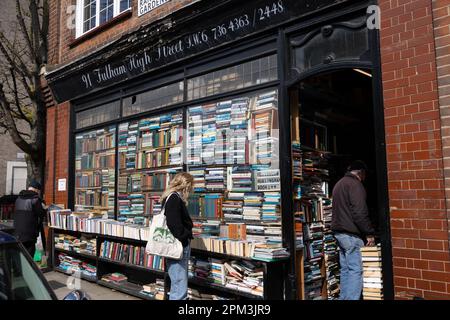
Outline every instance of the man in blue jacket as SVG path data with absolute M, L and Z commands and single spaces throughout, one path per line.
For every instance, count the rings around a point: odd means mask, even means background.
M 341 269 L 340 284 L 340 300 L 360 300 L 363 285 L 363 270 L 362 259 L 360 249 L 365 244 L 372 247 L 375 243 L 374 236 L 374 230 L 371 223 L 366 202 L 366 192 L 362 183 L 366 177 L 367 167 L 363 162 L 358 160 L 354 162 L 348 167 L 348 171 L 342 179 L 338 181 L 333 190 L 332 224 L 331 228 L 338 243 L 340 250 L 340 265 Z

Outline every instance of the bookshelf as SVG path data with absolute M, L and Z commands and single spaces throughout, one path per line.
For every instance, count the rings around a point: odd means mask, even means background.
M 76 135 L 75 140 L 75 207 L 77 211 L 96 210 L 106 215 L 110 218 L 114 218 L 115 176 L 115 168 L 116 126 L 112 126 Z
M 304 251 L 297 251 L 296 261 L 299 291 L 299 299 L 313 300 L 320 299 L 337 299 L 339 294 L 339 259 L 337 243 L 331 232 L 331 224 L 332 202 L 328 186 L 329 176 L 329 169 L 328 160 L 331 154 L 328 150 L 328 131 L 326 126 L 303 117 L 298 98 L 298 92 L 292 92 L 291 97 L 292 176 L 293 196 L 293 214 L 297 243 L 304 242 Z
M 102 252 L 106 252 L 104 244 L 108 242 L 128 247 L 136 247 L 145 248 L 146 241 L 95 233 L 69 230 L 51 227 L 50 232 L 52 243 L 50 261 L 55 271 L 61 272 L 73 276 L 73 272 L 59 268 L 59 254 L 63 253 L 73 257 L 88 261 L 96 270 L 96 277 L 87 277 L 81 273 L 81 278 L 118 291 L 135 296 L 142 299 L 155 300 L 140 291 L 144 285 L 158 281 L 164 281 L 164 299 L 168 298 L 167 293 L 170 287 L 170 281 L 164 264 L 158 269 L 124 261 L 116 256 L 112 258 L 103 256 Z M 216 253 L 198 249 L 192 249 L 192 256 L 207 259 L 212 259 L 237 262 L 247 261 L 247 263 L 257 264 L 263 271 L 262 282 L 264 286 L 264 295 L 256 295 L 224 286 L 215 284 L 210 281 L 190 277 L 189 282 L 190 288 L 223 295 L 236 299 L 282 299 L 283 293 L 283 285 L 278 276 L 283 273 L 285 264 L 283 260 L 265 261 L 260 261 L 246 257 Z M 76 240 L 86 237 L 96 241 L 96 255 L 81 254 L 71 250 L 64 250 L 56 247 L 55 240 L 64 236 L 69 236 Z M 127 277 L 127 281 L 117 283 L 103 280 L 103 276 L 121 272 Z M 131 256 L 136 257 L 136 255 L 127 255 L 126 261 Z
M 193 219 L 198 225 L 205 221 L 216 221 L 220 225 L 241 224 L 245 227 L 252 225 L 276 224 L 279 231 L 277 236 L 260 234 L 259 240 L 263 242 L 281 243 L 281 208 L 280 177 L 278 151 L 278 120 L 277 116 L 278 94 L 275 89 L 221 101 L 188 107 L 187 112 L 187 132 L 186 153 L 187 169 L 194 177 L 194 193 L 190 200 L 189 212 L 193 213 Z M 242 233 L 241 241 L 252 240 L 252 231 Z M 223 237 L 225 228 L 219 228 L 217 235 Z M 202 235 L 201 230 L 197 235 Z
M 118 221 L 148 226 L 153 213 L 158 212 L 157 208 L 159 204 L 158 198 L 167 186 L 171 177 L 182 169 L 183 118 L 183 113 L 179 111 L 119 124 L 119 166 L 118 189 Z

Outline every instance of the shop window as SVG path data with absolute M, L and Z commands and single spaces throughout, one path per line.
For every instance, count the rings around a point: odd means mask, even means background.
M 163 114 L 119 124 L 119 167 L 118 190 L 118 220 L 147 226 L 152 215 L 158 213 L 161 209 L 159 198 L 168 185 L 170 178 L 182 169 L 183 117 L 183 112 L 180 110 L 175 112 Z
M 215 236 L 225 236 L 237 224 L 246 229 L 246 234 L 234 234 L 237 240 L 264 241 L 270 236 L 272 241 L 281 243 L 281 198 L 279 161 L 278 92 L 274 89 L 258 92 L 225 100 L 188 107 L 187 118 L 187 140 L 186 155 L 187 169 L 194 177 L 194 193 L 189 203 L 189 211 L 201 229 L 207 229 L 206 233 Z M 215 229 L 213 220 L 217 223 Z M 206 225 L 202 224 L 207 218 Z
M 127 10 L 130 10 L 132 5 L 132 0 L 77 0 L 76 22 L 76 38 L 99 26 L 109 21 L 121 13 Z
M 219 70 L 196 77 L 187 80 L 187 95 L 189 100 L 192 100 L 231 91 L 248 87 L 276 80 L 278 79 L 277 64 L 277 55 L 272 55 L 244 63 Z
M 118 100 L 104 105 L 76 113 L 76 128 L 79 129 L 88 127 L 107 122 L 113 120 L 120 118 L 120 101 Z
M 90 211 L 109 218 L 114 219 L 115 179 L 115 156 L 116 126 L 110 126 L 76 135 L 75 148 L 75 211 Z
M 183 82 L 178 82 L 172 84 L 128 97 L 123 100 L 123 115 L 126 116 L 132 115 L 161 108 L 170 105 L 182 102 L 183 100 Z

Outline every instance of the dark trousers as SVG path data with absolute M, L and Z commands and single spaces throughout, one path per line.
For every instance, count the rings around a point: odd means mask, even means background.
M 30 255 L 32 259 L 34 258 L 36 242 L 36 240 L 32 241 L 21 242 L 27 251 Z

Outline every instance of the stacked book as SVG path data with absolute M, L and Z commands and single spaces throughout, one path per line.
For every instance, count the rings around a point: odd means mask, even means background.
M 194 180 L 193 184 L 194 192 L 199 192 L 204 191 L 206 190 L 205 173 L 205 168 L 196 168 L 190 170 L 189 173 L 193 176 Z
M 62 249 L 68 251 L 72 251 L 83 254 L 91 255 L 96 256 L 96 239 L 94 238 L 90 239 L 83 236 L 79 238 L 72 236 L 63 234 L 55 235 L 54 243 L 55 241 L 55 248 Z
M 202 146 L 201 157 L 204 164 L 214 164 L 215 160 L 215 152 L 216 130 L 216 110 L 215 104 L 211 104 L 203 106 L 202 121 L 202 141 L 201 139 Z
M 231 109 L 231 117 L 229 134 L 230 138 L 230 163 L 235 164 L 245 164 L 248 160 L 248 119 L 249 115 L 248 111 L 249 105 L 249 98 L 238 98 L 232 100 Z
M 275 259 L 279 259 L 288 258 L 289 256 L 289 252 L 288 254 L 287 249 L 282 247 L 281 243 L 279 244 L 256 244 L 255 246 L 253 258 L 261 260 L 268 261 Z
M 323 275 L 320 267 L 320 263 L 317 261 L 305 261 L 304 272 L 305 270 L 305 300 L 322 300 Z
M 230 176 L 231 182 L 231 190 L 234 192 L 248 192 L 252 191 L 252 172 L 250 166 L 234 166 L 231 168 L 229 168 L 231 172 Z
M 189 122 L 188 131 L 187 156 L 187 163 L 190 165 L 197 165 L 202 164 L 202 159 L 201 155 L 202 151 L 202 118 L 203 110 L 202 106 L 196 106 L 188 109 L 188 124 Z
M 61 252 L 58 256 L 59 264 L 57 268 L 66 273 L 71 274 L 75 273 L 83 275 L 90 278 L 96 278 L 97 273 L 97 269 L 95 266 L 74 258 Z
M 224 219 L 229 220 L 242 220 L 243 218 L 243 201 L 239 201 L 231 200 L 228 199 L 223 201 L 222 206 L 222 211 Z
M 128 277 L 123 274 L 117 272 L 115 273 L 107 274 L 103 276 L 101 280 L 107 282 L 116 283 L 114 284 L 119 284 L 127 282 L 128 278 Z
M 225 287 L 236 290 L 252 294 L 258 296 L 263 296 L 264 292 L 263 273 L 263 269 L 262 265 L 255 262 L 251 262 L 246 260 L 236 261 L 225 262 L 226 276 L 226 283 Z
M 164 300 L 165 289 L 164 284 L 164 279 L 156 279 L 156 282 L 143 285 L 143 289 L 139 292 L 142 294 L 156 300 Z
M 380 245 L 370 247 L 365 247 L 361 248 L 362 259 L 363 263 L 363 298 L 366 300 L 383 300 L 383 287 L 382 266 L 381 249 Z
M 209 191 L 224 191 L 226 188 L 226 168 L 224 167 L 218 167 L 214 168 L 209 168 L 205 170 L 205 175 L 206 189 Z
M 248 192 L 244 194 L 244 198 L 243 215 L 244 220 L 261 220 L 262 206 L 264 198 L 264 193 L 260 192 Z
M 281 193 L 279 192 L 265 192 L 264 195 L 264 199 L 262 207 L 262 220 L 265 221 L 276 221 L 280 219 L 281 215 Z

